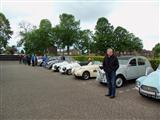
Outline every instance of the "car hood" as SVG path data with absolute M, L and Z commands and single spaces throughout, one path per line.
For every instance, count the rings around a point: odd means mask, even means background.
M 142 85 L 144 85 L 158 88 L 160 91 L 160 70 L 156 70 L 158 71 L 155 71 L 149 74 L 148 76 L 144 77 L 143 82 L 142 80 Z

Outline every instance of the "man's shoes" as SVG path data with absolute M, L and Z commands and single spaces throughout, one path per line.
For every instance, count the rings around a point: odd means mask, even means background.
M 107 94 L 104 96 L 108 97 L 111 95 Z
M 115 96 L 110 96 L 111 99 L 115 98 Z

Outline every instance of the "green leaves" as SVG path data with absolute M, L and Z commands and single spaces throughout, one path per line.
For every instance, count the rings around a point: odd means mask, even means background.
M 160 43 L 157 43 L 153 49 L 154 55 L 156 57 L 160 57 Z
M 106 50 L 108 48 L 112 48 L 119 52 L 127 52 L 140 51 L 143 47 L 142 40 L 134 35 L 124 28 L 120 26 L 114 29 L 113 25 L 104 17 L 99 18 L 95 27 L 95 33 L 93 34 L 91 30 L 85 29 L 87 30 L 81 30 L 80 25 L 80 21 L 75 19 L 73 15 L 65 13 L 64 13 L 59 16 L 60 20 L 60 23 L 53 27 L 52 26 L 51 22 L 47 19 L 42 19 L 39 25 L 39 28 L 33 27 L 28 27 L 29 25 L 24 26 L 22 23 L 20 27 L 25 29 L 19 33 L 22 37 L 20 44 L 20 45 L 24 44 L 25 49 L 27 53 L 35 52 L 42 53 L 52 46 L 56 46 L 59 50 L 67 48 L 68 56 L 69 54 L 70 47 L 74 48 L 80 51 L 81 54 L 89 54 L 90 52 L 98 54 L 103 54 Z
M 11 37 L 12 33 L 13 35 L 13 31 L 11 31 L 11 29 L 10 24 L 8 20 L 4 15 L 3 13 L 0 13 L 0 52 L 1 54 L 1 49 L 2 47 L 6 48 L 6 46 L 8 42 L 8 41 Z

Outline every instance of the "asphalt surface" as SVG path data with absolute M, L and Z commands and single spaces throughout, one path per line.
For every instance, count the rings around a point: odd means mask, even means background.
M 93 79 L 85 81 L 76 79 L 72 76 L 62 75 L 58 73 L 53 72 L 40 67 L 34 67 L 22 65 L 17 62 L 8 62 L 0 61 L 0 120 L 160 120 L 160 101 L 140 96 L 135 89 L 135 81 L 127 82 L 125 86 L 122 88 L 117 89 L 117 95 L 115 99 L 111 99 L 104 96 L 107 91 L 107 87 L 98 83 Z

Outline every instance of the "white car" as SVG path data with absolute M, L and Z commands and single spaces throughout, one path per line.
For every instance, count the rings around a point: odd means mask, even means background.
M 77 62 L 74 62 L 64 65 L 61 66 L 59 71 L 61 72 L 59 73 L 70 75 L 72 74 L 72 69 L 86 65 L 88 65 L 88 62 L 81 62 L 75 61 Z
M 74 63 L 70 63 L 62 66 L 60 68 L 60 73 L 65 74 L 65 73 L 69 75 L 73 73 L 71 73 L 72 68 L 80 67 L 81 65 L 79 63 L 75 62 Z
M 120 65 L 117 71 L 116 72 L 116 86 L 118 87 L 122 87 L 125 81 L 128 80 L 132 80 L 140 77 L 145 75 L 146 69 L 146 68 L 150 67 L 152 69 L 151 65 L 149 61 L 146 57 L 140 56 L 120 56 L 122 57 L 118 57 L 118 60 Z M 103 69 L 101 69 L 103 68 L 99 69 L 97 73 L 97 78 L 95 79 L 101 83 L 107 83 L 107 81 L 105 73 Z
M 98 61 L 94 61 L 92 62 L 91 62 L 87 65 L 75 68 L 72 70 L 72 73 L 76 78 L 81 77 L 85 80 L 88 80 L 90 78 L 98 76 L 97 75 L 97 70 L 101 64 L 102 63 Z
M 60 62 L 52 65 L 52 70 L 56 72 L 59 72 L 59 67 L 63 65 L 69 64 L 69 62 L 67 61 L 62 61 L 64 62 Z

